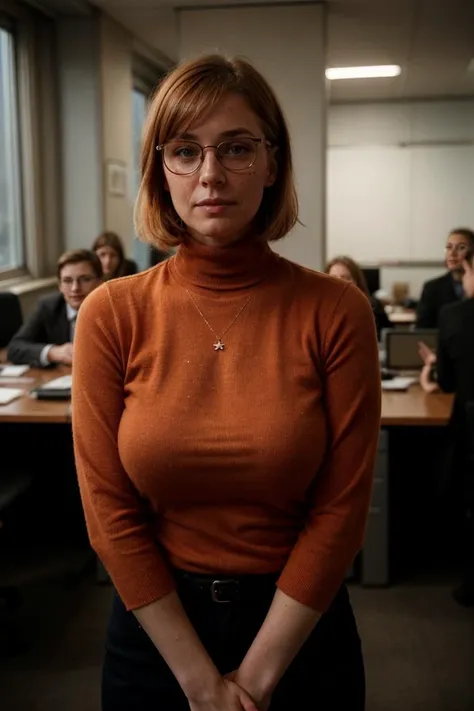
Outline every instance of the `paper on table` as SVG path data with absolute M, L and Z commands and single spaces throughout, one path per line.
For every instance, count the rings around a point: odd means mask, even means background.
M 13 378 L 21 376 L 29 370 L 29 365 L 6 365 L 0 369 L 0 375 L 3 377 L 11 377 Z
M 395 377 L 391 380 L 382 381 L 382 390 L 403 391 L 407 390 L 409 387 L 417 381 L 417 379 L 412 377 Z
M 69 373 L 68 375 L 61 376 L 50 381 L 42 385 L 41 384 L 41 389 L 45 390 L 52 389 L 61 389 L 67 390 L 71 388 L 72 384 L 72 377 Z
M 0 387 L 0 405 L 5 405 L 20 397 L 24 394 L 24 391 L 20 389 Z

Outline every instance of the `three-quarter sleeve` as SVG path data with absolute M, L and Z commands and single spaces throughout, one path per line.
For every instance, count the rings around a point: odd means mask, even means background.
M 328 437 L 326 456 L 322 467 L 315 475 L 312 489 L 308 492 L 309 512 L 305 527 L 291 553 L 278 582 L 278 587 L 289 596 L 322 613 L 326 610 L 343 581 L 346 573 L 362 545 L 371 497 L 380 421 L 381 397 L 380 373 L 376 335 L 372 310 L 367 298 L 352 285 L 347 285 L 327 325 L 324 339 L 321 368 L 324 375 L 324 398 Z
M 139 608 L 174 591 L 174 581 L 149 526 L 145 505 L 123 467 L 118 451 L 118 431 L 124 407 L 124 376 L 127 354 L 118 330 L 107 284 L 92 292 L 81 307 L 78 317 L 75 336 L 72 396 L 72 417 L 75 458 L 81 496 L 91 545 L 103 563 L 127 609 Z

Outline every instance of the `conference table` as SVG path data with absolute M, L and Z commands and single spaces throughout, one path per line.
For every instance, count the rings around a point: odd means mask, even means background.
M 403 430 L 418 431 L 445 428 L 449 421 L 453 399 L 451 395 L 439 393 L 427 394 L 416 384 L 404 392 L 384 391 L 382 395 L 382 407 L 381 426 L 372 500 L 361 559 L 361 582 L 365 585 L 387 585 L 390 581 L 390 514 L 391 492 L 391 466 L 396 445 L 392 447 L 395 432 Z M 0 436 L 9 432 L 6 428 L 13 427 L 17 430 L 28 426 L 30 435 L 33 431 L 41 437 L 42 425 L 48 425 L 50 430 L 64 429 L 63 439 L 70 440 L 70 403 L 66 401 L 43 401 L 34 399 L 29 393 L 35 387 L 61 375 L 70 373 L 70 369 L 66 367 L 45 370 L 32 368 L 21 378 L 12 380 L 0 377 L 0 387 L 7 385 L 24 388 L 24 395 L 7 405 L 0 406 Z M 405 453 L 407 459 L 413 455 L 408 449 Z
M 39 400 L 30 395 L 32 390 L 55 378 L 71 373 L 71 368 L 66 366 L 60 366 L 49 369 L 30 368 L 22 377 L 2 377 L 0 370 L 0 387 L 7 387 L 24 390 L 24 394 L 20 397 L 5 405 L 0 405 L 0 423 L 65 424 L 70 421 L 69 413 L 70 405 L 68 400 L 53 401 L 49 400 Z

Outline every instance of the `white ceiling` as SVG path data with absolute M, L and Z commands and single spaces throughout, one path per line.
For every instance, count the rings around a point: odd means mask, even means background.
M 460 96 L 474 96 L 474 68 L 468 72 L 468 65 L 474 57 L 474 0 L 327 0 L 328 12 L 328 66 L 342 66 L 376 64 L 400 64 L 402 68 L 401 76 L 391 79 L 339 81 L 330 84 L 331 102 Z M 177 24 L 174 10 L 180 6 L 180 0 L 90 0 L 96 5 L 104 9 L 145 42 L 176 60 L 178 48 Z M 245 4 L 250 0 L 198 0 L 181 0 L 181 6 L 219 6 Z M 270 3 L 274 0 L 258 0 Z

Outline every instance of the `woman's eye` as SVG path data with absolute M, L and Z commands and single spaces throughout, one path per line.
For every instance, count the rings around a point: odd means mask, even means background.
M 243 143 L 239 143 L 235 142 L 237 143 L 232 143 L 228 144 L 225 148 L 225 153 L 234 156 L 238 156 L 247 155 L 251 149 L 248 144 Z
M 174 154 L 176 157 L 186 159 L 195 158 L 199 153 L 198 149 L 192 146 L 179 146 L 174 149 Z

